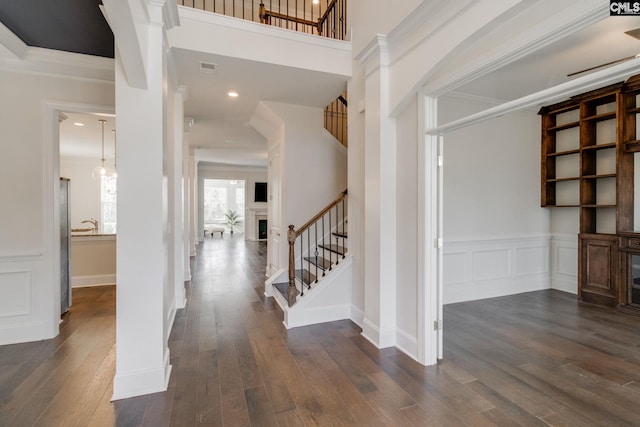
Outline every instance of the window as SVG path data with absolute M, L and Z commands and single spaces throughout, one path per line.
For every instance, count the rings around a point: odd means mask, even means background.
M 114 177 L 101 176 L 101 232 L 105 234 L 116 234 L 117 210 L 117 205 L 116 201 L 117 197 L 117 179 Z
M 245 181 L 237 180 L 204 179 L 204 188 L 203 201 L 204 207 L 203 216 L 205 227 L 209 224 L 221 225 L 225 225 L 227 221 L 225 214 L 231 210 L 236 212 L 238 216 L 238 224 L 233 228 L 237 232 L 244 232 L 245 192 Z

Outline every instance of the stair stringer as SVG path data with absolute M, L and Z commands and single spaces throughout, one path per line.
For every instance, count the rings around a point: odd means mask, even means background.
M 350 319 L 351 313 L 352 261 L 352 256 L 348 253 L 345 258 L 341 260 L 339 264 L 334 266 L 331 272 L 309 290 L 305 290 L 305 294 L 291 307 L 284 307 L 284 324 L 287 329 L 303 326 L 339 320 Z

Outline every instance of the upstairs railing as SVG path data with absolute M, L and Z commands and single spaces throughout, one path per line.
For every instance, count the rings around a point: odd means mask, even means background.
M 304 296 L 305 286 L 310 290 L 312 282 L 317 283 L 320 277 L 324 276 L 345 258 L 347 230 L 346 220 L 347 216 L 345 200 L 347 196 L 347 190 L 343 190 L 339 196 L 305 224 L 297 230 L 294 225 L 289 225 L 288 235 L 289 251 L 289 259 L 288 274 L 289 282 L 287 299 L 290 307 L 295 303 L 298 295 Z M 297 291 L 296 282 L 296 276 L 301 280 L 301 290 Z M 298 264 L 300 269 L 295 268 Z
M 318 0 L 317 5 L 311 0 L 253 0 L 177 0 L 177 4 L 202 10 L 266 24 L 296 31 L 318 35 L 341 40 L 346 39 L 347 0 Z
M 324 115 L 324 127 L 341 143 L 346 147 L 348 147 L 348 118 L 347 111 L 348 103 L 346 97 L 347 95 L 345 91 L 337 98 L 325 108 Z

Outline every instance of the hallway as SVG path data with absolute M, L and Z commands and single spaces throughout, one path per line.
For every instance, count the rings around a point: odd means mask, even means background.
M 60 335 L 52 340 L 0 347 L 0 426 L 295 426 L 361 426 L 638 425 L 640 398 L 640 319 L 613 310 L 576 303 L 575 296 L 556 291 L 544 291 L 446 306 L 445 360 L 437 366 L 424 368 L 394 348 L 378 350 L 360 336 L 360 329 L 349 320 L 288 330 L 282 326 L 282 312 L 263 292 L 266 245 L 260 242 L 244 242 L 242 235 L 207 238 L 193 262 L 193 282 L 188 291 L 188 307 L 178 312 L 170 339 L 172 374 L 168 391 L 110 403 L 114 370 L 115 286 L 74 289 L 74 305 L 61 327 Z

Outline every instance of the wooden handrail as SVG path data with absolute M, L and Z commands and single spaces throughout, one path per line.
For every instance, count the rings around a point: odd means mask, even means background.
M 312 225 L 316 222 L 330 210 L 333 208 L 345 198 L 347 194 L 347 189 L 345 189 L 335 200 L 328 205 L 310 220 L 306 223 L 299 229 L 296 232 L 296 238 L 302 234 L 305 231 Z M 289 225 L 290 229 L 295 226 Z
M 319 29 L 320 29 L 322 25 L 327 18 L 329 14 L 334 8 L 337 1 L 338 0 L 332 0 L 330 4 L 327 7 L 322 17 L 319 19 L 317 24 Z
M 305 25 L 314 26 L 319 25 L 316 22 L 283 14 L 275 12 L 267 11 L 265 8 L 260 17 L 263 20 L 262 23 L 266 23 L 266 19 L 270 17 L 287 20 L 293 22 Z M 260 8 L 263 9 L 263 5 L 261 5 Z

